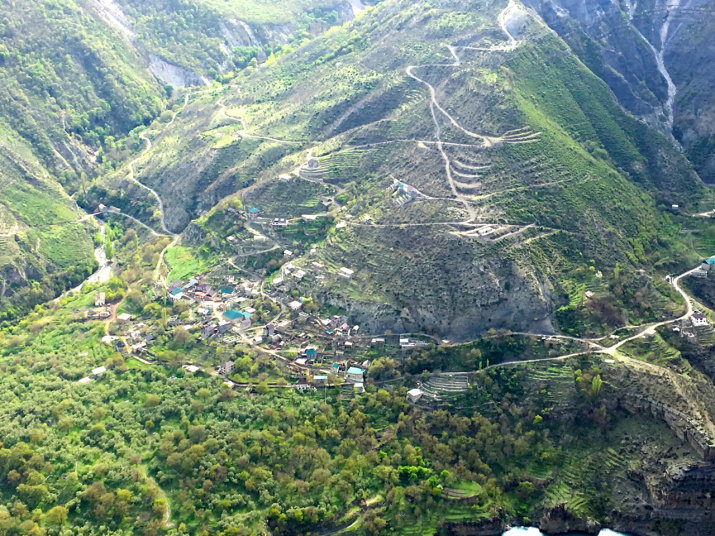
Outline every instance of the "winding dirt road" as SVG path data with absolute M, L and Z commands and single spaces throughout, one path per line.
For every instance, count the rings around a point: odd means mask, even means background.
M 302 141 L 284 140 L 275 138 L 248 134 L 246 124 L 244 120 L 239 118 L 233 117 L 226 113 L 226 105 L 223 103 L 224 97 L 221 97 L 218 102 L 220 109 L 219 113 L 226 119 L 228 120 L 237 122 L 241 124 L 241 128 L 240 135 L 246 138 L 255 139 L 293 145 L 301 145 L 306 142 Z

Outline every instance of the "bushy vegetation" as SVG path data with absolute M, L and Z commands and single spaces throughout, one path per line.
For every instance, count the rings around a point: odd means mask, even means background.
M 98 340 L 103 334 L 102 324 L 71 321 L 73 309 L 94 299 L 91 290 L 48 311 L 38 311 L 15 328 L 0 333 L 0 365 L 2 369 L 0 475 L 5 493 L 0 503 L 2 529 L 10 533 L 109 534 L 258 534 L 262 533 L 295 534 L 358 521 L 359 533 L 380 534 L 389 529 L 404 530 L 415 523 L 436 527 L 440 519 L 470 521 L 505 515 L 525 520 L 547 504 L 560 484 L 572 478 L 574 451 L 595 459 L 607 451 L 586 422 L 565 436 L 558 418 L 549 418 L 541 408 L 544 400 L 524 396 L 531 390 L 528 370 L 489 371 L 477 382 L 478 390 L 466 396 L 467 408 L 424 412 L 404 402 L 405 386 L 370 387 L 367 393 L 341 402 L 338 387 L 302 395 L 287 389 L 267 390 L 258 383 L 256 396 L 233 391 L 214 378 L 189 374 L 175 367 L 147 366 L 125 358 Z M 576 507 L 597 518 L 608 511 L 608 495 L 598 482 L 618 468 L 612 466 L 591 481 L 588 472 L 582 473 L 580 498 L 592 498 L 589 505 L 570 499 Z M 598 370 L 584 360 L 568 381 L 588 407 L 600 405 Z M 616 434 L 624 415 L 597 412 L 593 416 L 606 434 Z M 261 357 L 236 357 L 236 379 L 255 365 L 261 367 Z M 103 363 L 110 371 L 87 385 L 77 385 L 76 380 Z M 456 511 L 450 492 L 470 499 Z

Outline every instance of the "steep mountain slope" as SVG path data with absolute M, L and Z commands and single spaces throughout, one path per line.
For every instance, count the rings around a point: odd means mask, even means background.
M 0 315 L 10 314 L 13 307 L 23 309 L 46 300 L 84 279 L 95 264 L 89 222 L 71 224 L 85 216 L 68 196 L 84 186 L 96 172 L 95 153 L 103 141 L 111 136 L 123 136 L 137 125 L 148 122 L 160 112 L 163 93 L 157 81 L 145 68 L 142 58 L 99 18 L 87 11 L 82 3 L 71 0 L 37 2 L 24 0 L 3 4 L 4 14 L 0 21 L 0 83 L 4 90 L 0 98 L 0 204 L 2 208 L 0 268 Z
M 568 0 L 527 0 L 525 4 L 534 7 L 554 30 L 558 32 L 591 70 L 607 82 L 625 108 L 681 143 L 703 179 L 708 182 L 715 180 L 715 160 L 713 156 L 713 108 L 712 89 L 715 84 L 713 65 L 715 24 L 712 16 L 715 4 L 707 0 L 689 0 L 670 2 L 660 0 L 611 2 L 592 0 L 576 2 Z
M 329 26 L 353 15 L 348 3 L 286 1 L 269 8 L 249 1 L 215 4 L 208 2 L 114 2 L 110 0 L 54 0 L 43 2 L 21 0 L 3 3 L 4 14 L 0 21 L 0 82 L 5 90 L 0 98 L 1 134 L 11 140 L 2 147 L 8 165 L 0 168 L 4 178 L 30 190 L 36 186 L 27 177 L 42 176 L 43 187 L 52 192 L 48 210 L 37 209 L 31 221 L 25 219 L 27 206 L 4 190 L 0 200 L 12 216 L 5 221 L 6 239 L 22 241 L 27 226 L 54 225 L 59 210 L 74 220 L 78 208 L 64 195 L 86 190 L 94 177 L 112 168 L 145 142 L 134 137 L 124 138 L 136 126 L 148 123 L 162 112 L 163 100 L 172 90 L 162 87 L 164 82 L 177 86 L 206 85 L 208 74 L 244 67 L 254 57 L 265 61 L 271 44 L 287 42 L 302 31 L 303 36 L 324 31 Z M 43 281 L 45 297 L 55 285 L 45 281 L 44 269 L 53 265 L 52 259 L 37 249 L 13 246 L 5 251 L 5 284 L 16 286 L 36 280 Z M 74 257 L 77 273 L 83 273 L 91 260 L 91 241 L 74 237 L 82 246 L 63 250 L 68 262 Z M 21 172 L 19 177 L 14 162 L 32 162 L 32 172 Z M 240 13 L 256 25 L 254 30 L 236 16 Z M 21 292 L 13 292 L 13 303 L 22 304 Z M 273 17 L 283 26 L 263 27 Z M 300 22 L 285 26 L 287 18 Z M 25 270 L 22 266 L 46 267 Z M 167 63 L 162 55 L 179 64 Z M 240 48 L 237 57 L 231 49 Z
M 0 320 L 15 319 L 35 305 L 47 301 L 62 291 L 78 284 L 97 267 L 93 254 L 92 223 L 77 207 L 36 158 L 28 144 L 10 132 L 5 124 L 0 124 Z
M 204 95 L 182 113 L 175 127 L 154 140 L 155 151 L 142 167 L 140 179 L 155 188 L 165 200 L 171 226 L 176 232 L 226 194 L 240 190 L 246 206 L 258 207 L 268 217 L 287 216 L 285 204 L 275 204 L 277 191 L 313 183 L 330 184 L 346 224 L 337 232 L 331 231 L 318 253 L 320 269 L 307 259 L 294 262 L 316 277 L 317 296 L 351 312 L 355 320 L 375 331 L 429 329 L 445 337 L 468 338 L 490 327 L 549 330 L 557 307 L 566 323 L 575 287 L 587 283 L 610 298 L 611 271 L 617 263 L 634 268 L 673 267 L 694 258 L 677 242 L 677 228 L 662 212 L 662 206 L 695 204 L 705 191 L 690 165 L 667 140 L 623 112 L 608 90 L 535 15 L 514 2 L 491 7 L 479 2 L 447 2 L 436 7 L 393 0 L 382 3 L 357 20 L 310 43 L 284 59 L 240 80 L 221 95 Z M 668 294 L 643 281 L 636 283 L 668 303 Z M 339 277 L 341 267 L 355 271 L 354 278 Z M 295 205 L 317 206 L 297 196 Z M 318 160 L 296 171 L 311 155 Z
M 83 162 L 82 148 L 77 146 L 81 141 L 95 147 L 108 135 L 123 134 L 145 121 L 151 120 L 161 110 L 160 87 L 144 66 L 141 57 L 128 45 L 116 37 L 115 32 L 91 12 L 84 11 L 83 4 L 70 0 L 37 3 L 24 0 L 14 3 L 0 22 L 0 32 L 3 36 L 0 52 L 0 77 L 5 90 L 0 98 L 0 112 L 11 127 L 30 143 L 44 163 L 60 171 L 71 170 L 78 171 L 90 165 Z
M 110 24 L 119 30 L 123 36 L 148 57 L 151 71 L 164 82 L 177 86 L 200 85 L 221 74 L 246 67 L 254 58 L 261 63 L 274 51 L 280 53 L 284 46 L 321 33 L 332 26 L 354 18 L 354 9 L 347 0 L 284 0 L 268 4 L 251 0 L 216 1 L 210 0 L 94 0 L 93 7 Z

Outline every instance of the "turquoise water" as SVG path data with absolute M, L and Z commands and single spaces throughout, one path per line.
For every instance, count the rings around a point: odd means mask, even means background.
M 535 528 L 516 527 L 504 533 L 503 532 L 503 536 L 548 536 L 539 530 Z M 628 536 L 628 535 L 609 530 L 610 529 L 604 529 L 600 531 L 599 536 Z M 569 536 L 588 536 L 586 535 L 581 535 L 581 533 L 573 533 Z

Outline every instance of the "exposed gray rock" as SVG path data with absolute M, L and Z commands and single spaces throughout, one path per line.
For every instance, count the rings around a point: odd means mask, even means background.
M 170 84 L 175 87 L 208 86 L 210 82 L 205 77 L 193 71 L 169 63 L 154 54 L 150 54 L 150 60 L 149 69 L 159 80 L 166 84 Z

